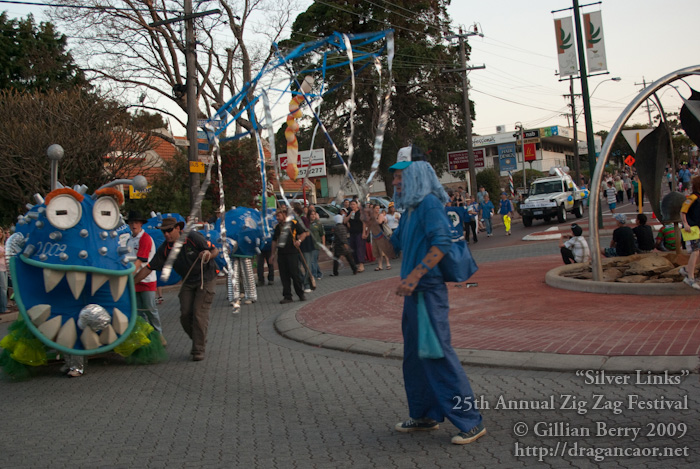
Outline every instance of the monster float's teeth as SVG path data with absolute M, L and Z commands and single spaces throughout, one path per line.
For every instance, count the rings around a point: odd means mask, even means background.
M 112 325 L 108 325 L 101 333 L 99 337 L 100 341 L 103 345 L 107 345 L 112 343 L 117 340 L 117 335 Z
M 102 274 L 93 273 L 92 276 L 92 295 L 94 296 L 96 292 L 109 278 L 109 276 Z
M 62 318 L 61 316 L 57 316 L 49 320 L 38 326 L 38 330 L 47 338 L 52 341 L 53 341 L 61 328 Z
M 97 349 L 100 345 L 100 338 L 90 327 L 86 327 L 86 329 L 82 332 L 81 337 L 81 341 L 83 345 L 86 350 Z
M 44 323 L 48 318 L 51 312 L 51 305 L 47 304 L 38 304 L 29 309 L 27 312 L 31 320 L 34 325 L 38 326 Z
M 127 284 L 128 278 L 127 276 L 113 276 L 109 278 L 110 285 L 110 289 L 112 297 L 115 302 L 119 300 L 123 293 Z
M 86 282 L 86 273 L 77 271 L 70 271 L 66 273 L 66 278 L 71 291 L 75 299 L 77 300 L 82 292 Z
M 77 338 L 77 332 L 75 322 L 73 318 L 69 318 L 69 319 L 60 329 L 58 333 L 57 337 L 55 341 L 58 344 L 67 348 L 74 348 Z
M 63 278 L 65 274 L 65 271 L 54 270 L 48 269 L 43 269 L 43 273 L 46 293 L 50 293 Z
M 120 335 L 124 334 L 128 327 L 128 319 L 118 308 L 114 308 L 113 311 L 112 325 L 116 333 Z

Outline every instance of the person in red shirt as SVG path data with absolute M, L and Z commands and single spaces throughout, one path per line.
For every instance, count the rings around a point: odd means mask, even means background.
M 131 230 L 131 237 L 126 244 L 135 252 L 137 258 L 134 262 L 135 267 L 134 276 L 152 259 L 156 252 L 156 247 L 151 236 L 143 230 L 143 226 L 148 220 L 138 211 L 131 211 L 128 216 L 127 222 Z M 151 324 L 160 334 L 162 343 L 165 347 L 167 343 L 162 331 L 162 326 L 156 304 L 156 297 L 157 281 L 156 272 L 152 271 L 145 278 L 135 285 L 137 306 L 139 314 Z

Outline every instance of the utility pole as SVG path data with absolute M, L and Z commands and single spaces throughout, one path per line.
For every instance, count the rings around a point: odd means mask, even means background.
M 192 17 L 192 0 L 184 0 L 185 34 L 186 41 L 185 48 L 187 79 L 186 77 L 186 107 L 188 117 L 187 126 L 187 138 L 189 142 L 188 153 L 188 162 L 199 162 L 198 153 L 197 124 L 198 115 L 198 106 L 196 84 L 197 77 L 196 72 L 196 49 L 194 29 L 194 20 Z M 190 171 L 189 175 L 190 197 L 190 210 L 194 209 L 195 202 L 200 186 L 199 174 Z M 194 214 L 198 217 L 202 214 Z
M 650 108 L 651 108 L 648 99 L 645 103 L 645 106 L 648 114 L 649 124 L 649 128 L 653 128 L 653 123 Z M 643 77 L 643 82 L 641 83 L 635 83 L 635 86 L 643 86 L 643 89 L 647 87 L 647 84 L 645 80 L 645 77 Z
M 153 27 L 184 21 L 185 25 L 185 48 L 186 70 L 186 110 L 188 118 L 186 131 L 188 143 L 188 162 L 199 162 L 198 153 L 197 124 L 198 116 L 197 94 L 196 49 L 194 23 L 194 18 L 221 13 L 219 9 L 211 10 L 193 14 L 192 0 L 184 0 L 184 15 L 148 24 Z M 200 187 L 199 174 L 190 172 L 189 180 L 190 192 L 190 206 L 192 210 Z M 198 216 L 202 214 L 194 214 Z
M 470 190 L 472 195 L 477 188 L 475 165 L 472 136 L 471 108 L 468 94 L 469 84 L 467 75 L 467 71 L 480 69 L 484 69 L 485 65 L 471 67 L 467 67 L 465 45 L 465 38 L 471 36 L 479 36 L 483 37 L 483 34 L 478 32 L 478 28 L 475 24 L 472 31 L 464 33 L 460 26 L 458 35 L 448 36 L 447 39 L 458 38 L 460 49 L 460 69 L 443 70 L 443 72 L 462 72 L 463 97 L 464 101 L 466 134 L 469 169 L 469 176 Z
M 570 94 L 566 95 L 562 95 L 566 98 L 570 96 L 571 102 L 570 106 L 572 111 L 573 134 L 574 146 L 574 165 L 576 180 L 576 184 L 578 187 L 581 181 L 580 162 L 578 147 L 577 118 L 576 114 L 575 101 L 575 96 L 581 96 L 574 93 L 574 86 L 573 77 L 571 76 L 569 77 L 570 85 Z M 567 119 L 568 121 L 568 114 Z

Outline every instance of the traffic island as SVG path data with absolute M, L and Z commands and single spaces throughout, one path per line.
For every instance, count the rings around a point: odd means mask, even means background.
M 545 281 L 550 287 L 591 293 L 670 296 L 696 295 L 700 293 L 684 283 L 679 269 L 687 264 L 688 256 L 684 254 L 654 252 L 645 254 L 638 254 L 630 256 L 602 259 L 603 281 L 594 281 L 590 263 L 565 265 L 549 270 L 545 277 Z

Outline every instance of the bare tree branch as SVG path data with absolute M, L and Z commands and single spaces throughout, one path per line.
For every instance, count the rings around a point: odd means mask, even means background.
M 172 89 L 186 85 L 184 22 L 178 21 L 151 27 L 151 23 L 183 16 L 181 3 L 173 0 L 74 0 L 74 4 L 80 6 L 92 6 L 96 9 L 53 8 L 49 17 L 60 29 L 71 31 L 70 42 L 76 62 L 101 89 L 123 96 L 138 90 L 147 90 L 153 98 L 165 98 L 177 104 L 185 116 L 186 104 Z M 269 41 L 278 39 L 291 20 L 290 12 L 295 10 L 296 0 L 220 0 L 206 4 L 207 9 L 218 3 L 222 15 L 196 18 L 198 94 L 202 98 L 199 104 L 201 114 L 210 115 L 240 91 L 271 57 Z M 250 121 L 242 117 L 237 124 L 252 131 Z M 252 99 L 254 89 L 248 90 L 248 99 Z M 57 3 L 63 0 L 50 0 Z

